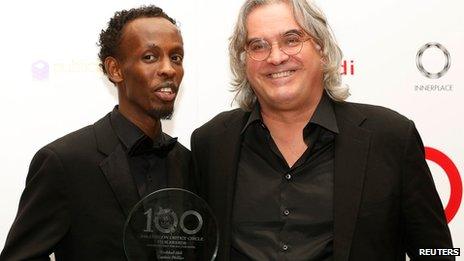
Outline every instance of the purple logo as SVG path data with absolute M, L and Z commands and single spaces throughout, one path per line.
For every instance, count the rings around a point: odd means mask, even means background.
M 42 60 L 35 61 L 37 62 L 32 63 L 31 68 L 32 77 L 37 80 L 44 80 L 48 79 L 49 75 L 49 67 L 48 63 Z

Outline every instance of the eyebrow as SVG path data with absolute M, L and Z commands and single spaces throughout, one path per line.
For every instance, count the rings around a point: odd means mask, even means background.
M 296 29 L 292 29 L 292 30 L 287 31 L 280 35 L 283 36 L 289 34 L 296 34 L 300 36 L 303 36 L 304 34 L 303 30 Z
M 149 49 L 154 49 L 161 48 L 161 47 L 154 43 L 150 43 L 145 46 Z M 184 50 L 182 45 L 178 45 L 180 46 L 175 46 L 171 49 L 177 52 L 182 52 L 183 54 Z
M 286 31 L 280 34 L 280 37 L 282 37 L 289 34 L 296 34 L 300 36 L 302 36 L 304 35 L 304 31 L 300 29 L 293 29 Z M 256 40 L 265 40 L 264 38 L 256 37 L 255 38 L 251 38 L 247 40 L 246 44 L 248 44 Z

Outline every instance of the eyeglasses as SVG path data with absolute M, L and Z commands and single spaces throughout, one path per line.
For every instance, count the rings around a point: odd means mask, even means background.
M 306 39 L 299 35 L 295 34 L 289 34 L 281 37 L 278 41 L 278 46 L 281 51 L 288 55 L 294 55 L 299 54 L 302 49 L 303 43 L 311 39 L 311 37 L 306 38 Z M 256 39 L 247 44 L 245 49 L 250 58 L 257 61 L 262 61 L 266 60 L 269 56 L 271 52 L 272 46 L 269 42 L 264 39 Z

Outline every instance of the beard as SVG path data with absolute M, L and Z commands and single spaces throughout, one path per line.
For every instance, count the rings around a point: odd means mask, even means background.
M 168 106 L 163 106 L 159 108 L 156 108 L 152 109 L 148 112 L 151 117 L 155 119 L 167 120 L 171 119 L 174 111 L 173 105 L 166 105 Z
M 162 101 L 158 108 L 153 108 L 149 111 L 148 112 L 151 117 L 155 119 L 167 120 L 171 119 L 174 109 L 174 101 L 170 102 L 164 103 Z M 179 88 L 178 87 L 173 81 L 167 81 L 158 85 L 155 89 L 166 88 L 171 88 L 175 94 L 176 93 L 177 93 Z

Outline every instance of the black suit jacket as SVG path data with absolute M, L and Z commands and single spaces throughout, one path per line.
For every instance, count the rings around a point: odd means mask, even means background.
M 33 158 L 27 178 L 25 189 L 21 197 L 18 213 L 10 231 L 0 260 L 49 260 L 49 253 L 55 252 L 56 261 L 63 260 L 126 260 L 123 248 L 122 236 L 124 223 L 129 212 L 140 199 L 128 165 L 124 150 L 110 124 L 109 114 L 94 124 L 67 135 L 42 148 Z M 169 154 L 167 163 L 169 187 L 188 187 L 190 152 L 178 142 Z
M 425 160 L 423 144 L 413 122 L 393 111 L 381 107 L 343 102 L 334 104 L 334 110 L 340 133 L 335 138 L 334 184 L 334 261 L 385 260 L 405 260 L 405 251 L 414 260 L 422 260 L 418 253 L 418 248 L 452 248 L 451 238 L 441 203 L 434 185 L 432 177 Z M 218 260 L 229 260 L 231 248 L 231 219 L 237 169 L 241 144 L 240 132 L 247 121 L 249 114 L 239 109 L 222 113 L 192 133 L 191 145 L 192 155 L 200 193 L 210 205 L 217 217 L 221 235 Z M 441 258 L 433 260 L 455 260 L 452 258 Z

